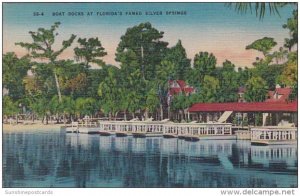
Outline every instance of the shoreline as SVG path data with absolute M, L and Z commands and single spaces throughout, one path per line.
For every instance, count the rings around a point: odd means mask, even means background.
M 38 123 L 34 124 L 30 124 L 26 125 L 22 124 L 13 125 L 7 124 L 2 124 L 2 131 L 3 133 L 18 132 L 28 131 L 29 132 L 38 132 L 43 131 L 56 130 L 60 130 L 61 127 L 65 125 L 61 124 L 50 124 L 46 125 Z

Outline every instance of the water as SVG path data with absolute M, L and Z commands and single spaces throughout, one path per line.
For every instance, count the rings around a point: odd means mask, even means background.
M 188 142 L 179 139 L 149 138 L 142 138 L 106 136 L 79 134 L 67 134 L 56 131 L 35 133 L 3 133 L 3 187 L 204 187 L 208 188 L 215 187 L 297 187 L 297 145 L 281 146 L 251 146 L 249 141 L 210 141 Z

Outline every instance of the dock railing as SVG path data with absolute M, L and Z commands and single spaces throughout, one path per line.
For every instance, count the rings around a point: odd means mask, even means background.
M 232 135 L 232 127 L 230 123 L 176 123 L 165 121 L 99 121 L 99 127 L 101 131 L 114 132 L 137 133 L 156 133 L 176 135 L 189 135 L 193 136 L 210 135 Z
M 280 141 L 291 140 L 296 140 L 297 138 L 297 128 L 295 127 L 283 127 L 277 126 L 271 127 L 257 127 L 251 128 L 251 140 L 254 141 L 259 141 L 264 140 L 275 141 L 282 140 Z

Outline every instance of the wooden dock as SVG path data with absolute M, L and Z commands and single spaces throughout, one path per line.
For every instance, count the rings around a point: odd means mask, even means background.
M 251 128 L 251 144 L 254 145 L 284 145 L 293 144 L 297 143 L 297 128 L 295 127 L 282 127 L 278 126 L 274 127 L 269 126 L 271 127 L 265 126 L 267 127 L 259 127 Z
M 128 136 L 139 137 L 158 137 L 162 136 L 166 138 L 175 138 L 184 139 L 188 141 L 209 140 L 229 140 L 236 139 L 236 136 L 232 134 L 232 125 L 229 123 L 198 123 L 194 122 L 188 123 L 175 123 L 165 120 L 163 121 L 102 121 L 90 123 L 89 122 L 81 123 L 72 123 L 72 126 L 68 128 L 70 132 L 82 133 L 91 134 L 99 134 L 102 136 L 109 136 L 114 134 L 118 137 L 124 137 Z

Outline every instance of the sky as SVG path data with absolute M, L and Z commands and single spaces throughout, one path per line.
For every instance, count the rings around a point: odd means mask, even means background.
M 17 42 L 31 42 L 32 40 L 28 31 L 36 31 L 39 27 L 48 28 L 55 22 L 59 21 L 61 24 L 58 30 L 58 36 L 55 45 L 57 47 L 72 34 L 82 38 L 98 37 L 102 44 L 108 54 L 102 59 L 108 64 L 119 65 L 115 60 L 115 52 L 121 36 L 125 34 L 127 28 L 137 25 L 143 22 L 150 22 L 154 28 L 164 32 L 164 36 L 162 40 L 169 43 L 169 47 L 174 46 L 180 38 L 186 50 L 188 58 L 193 59 L 196 53 L 202 51 L 206 51 L 212 53 L 216 56 L 218 65 L 221 65 L 226 59 L 231 61 L 238 67 L 251 67 L 257 56 L 262 56 L 259 52 L 252 50 L 245 50 L 246 46 L 256 40 L 265 37 L 273 37 L 278 44 L 275 49 L 283 45 L 284 39 L 289 37 L 288 30 L 282 28 L 282 26 L 292 14 L 293 6 L 286 6 L 280 10 L 280 16 L 276 15 L 271 15 L 267 11 L 263 20 L 261 20 L 253 13 L 241 14 L 236 12 L 233 8 L 229 8 L 223 3 L 3 3 L 3 53 L 14 51 L 20 57 L 28 52 L 19 46 L 14 45 Z M 74 59 L 74 54 L 72 48 L 76 47 L 78 43 L 73 43 L 72 47 L 66 50 L 59 58 L 63 58 Z M 168 15 L 165 13 L 173 11 L 185 12 L 185 15 Z M 118 15 L 99 15 L 104 12 L 114 12 Z M 146 13 L 161 12 L 163 15 L 146 15 Z M 138 12 L 142 15 L 128 15 L 133 12 Z M 54 14 L 65 12 L 64 15 L 54 15 Z M 34 12 L 44 15 L 34 16 Z

